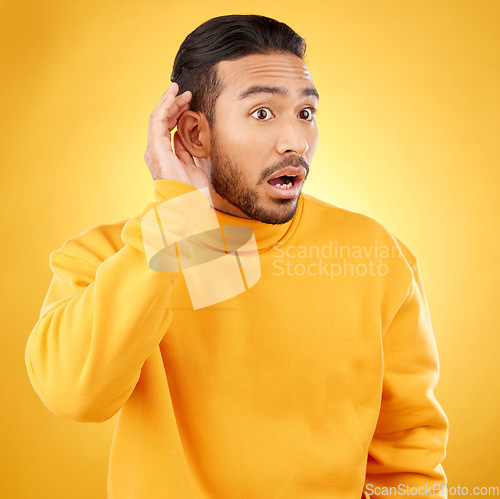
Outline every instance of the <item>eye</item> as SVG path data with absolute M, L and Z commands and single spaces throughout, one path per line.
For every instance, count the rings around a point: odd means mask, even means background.
M 312 121 L 316 113 L 316 109 L 312 107 L 308 107 L 303 109 L 299 112 L 300 119 L 301 118 L 307 121 Z
M 272 115 L 271 111 L 267 108 L 259 108 L 250 115 L 253 116 L 258 120 L 261 121 L 268 121 Z

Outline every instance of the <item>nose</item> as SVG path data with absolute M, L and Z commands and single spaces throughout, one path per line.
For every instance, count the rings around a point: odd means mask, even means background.
M 303 155 L 309 148 L 308 142 L 302 129 L 303 124 L 298 122 L 297 118 L 292 118 L 283 123 L 280 129 L 280 136 L 277 145 L 277 149 L 280 154 L 283 154 L 293 152 L 299 155 Z

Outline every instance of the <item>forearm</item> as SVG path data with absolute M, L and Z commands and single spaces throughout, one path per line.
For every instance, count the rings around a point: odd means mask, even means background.
M 384 384 L 379 418 L 369 450 L 365 489 L 371 497 L 379 499 L 396 495 L 403 490 L 412 490 L 416 497 L 446 498 L 444 487 L 447 482 L 442 463 L 445 457 L 448 434 L 448 419 L 433 394 L 439 375 L 439 360 L 427 303 L 417 261 L 413 265 L 413 279 L 407 296 L 401 305 L 383 339 L 384 371 Z
M 118 411 L 132 392 L 140 376 L 141 368 L 166 333 L 171 320 L 168 304 L 179 272 L 156 271 L 150 268 L 144 247 L 153 247 L 145 243 L 142 222 L 144 217 L 164 201 L 176 198 L 197 189 L 181 182 L 156 181 L 154 185 L 156 201 L 148 205 L 141 215 L 128 221 L 123 228 L 121 235 L 121 247 L 96 231 L 89 231 L 85 238 L 79 237 L 71 240 L 60 249 L 51 254 L 51 266 L 54 276 L 38 321 L 32 331 L 26 347 L 25 357 L 29 377 L 38 395 L 53 413 L 79 421 L 104 421 Z M 179 202 L 171 203 L 170 218 L 181 226 L 186 206 Z
M 46 405 L 55 413 L 76 420 L 95 421 L 108 419 L 117 411 L 129 396 L 138 380 L 142 365 L 164 335 L 170 321 L 170 313 L 167 308 L 177 274 L 157 272 L 150 269 L 143 253 L 128 244 L 100 264 L 96 271 L 95 280 L 80 293 L 70 297 L 39 319 L 32 332 L 26 348 L 26 363 L 30 379 L 35 389 Z M 63 255 L 56 255 L 61 264 L 69 265 L 68 260 L 75 258 Z M 133 220 L 129 229 L 138 231 L 137 220 Z

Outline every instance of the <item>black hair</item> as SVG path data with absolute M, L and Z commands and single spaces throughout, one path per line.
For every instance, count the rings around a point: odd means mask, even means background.
M 192 93 L 190 109 L 197 112 L 204 112 L 208 122 L 211 128 L 215 121 L 215 103 L 222 90 L 222 83 L 217 73 L 217 65 L 220 61 L 237 59 L 246 55 L 276 53 L 291 53 L 303 59 L 306 51 L 306 41 L 287 25 L 274 19 L 258 15 L 227 15 L 213 18 L 203 23 L 188 35 L 182 43 L 176 55 L 170 80 L 179 84 L 179 95 L 189 89 Z

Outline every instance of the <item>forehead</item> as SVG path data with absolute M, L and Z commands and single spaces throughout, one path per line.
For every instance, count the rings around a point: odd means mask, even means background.
M 228 92 L 232 94 L 238 93 L 253 85 L 262 85 L 303 88 L 308 87 L 313 87 L 313 81 L 310 73 L 307 67 L 299 57 L 289 53 L 285 54 L 254 54 L 242 57 L 238 59 L 229 61 L 221 61 L 217 67 L 218 74 L 223 84 L 223 93 Z

